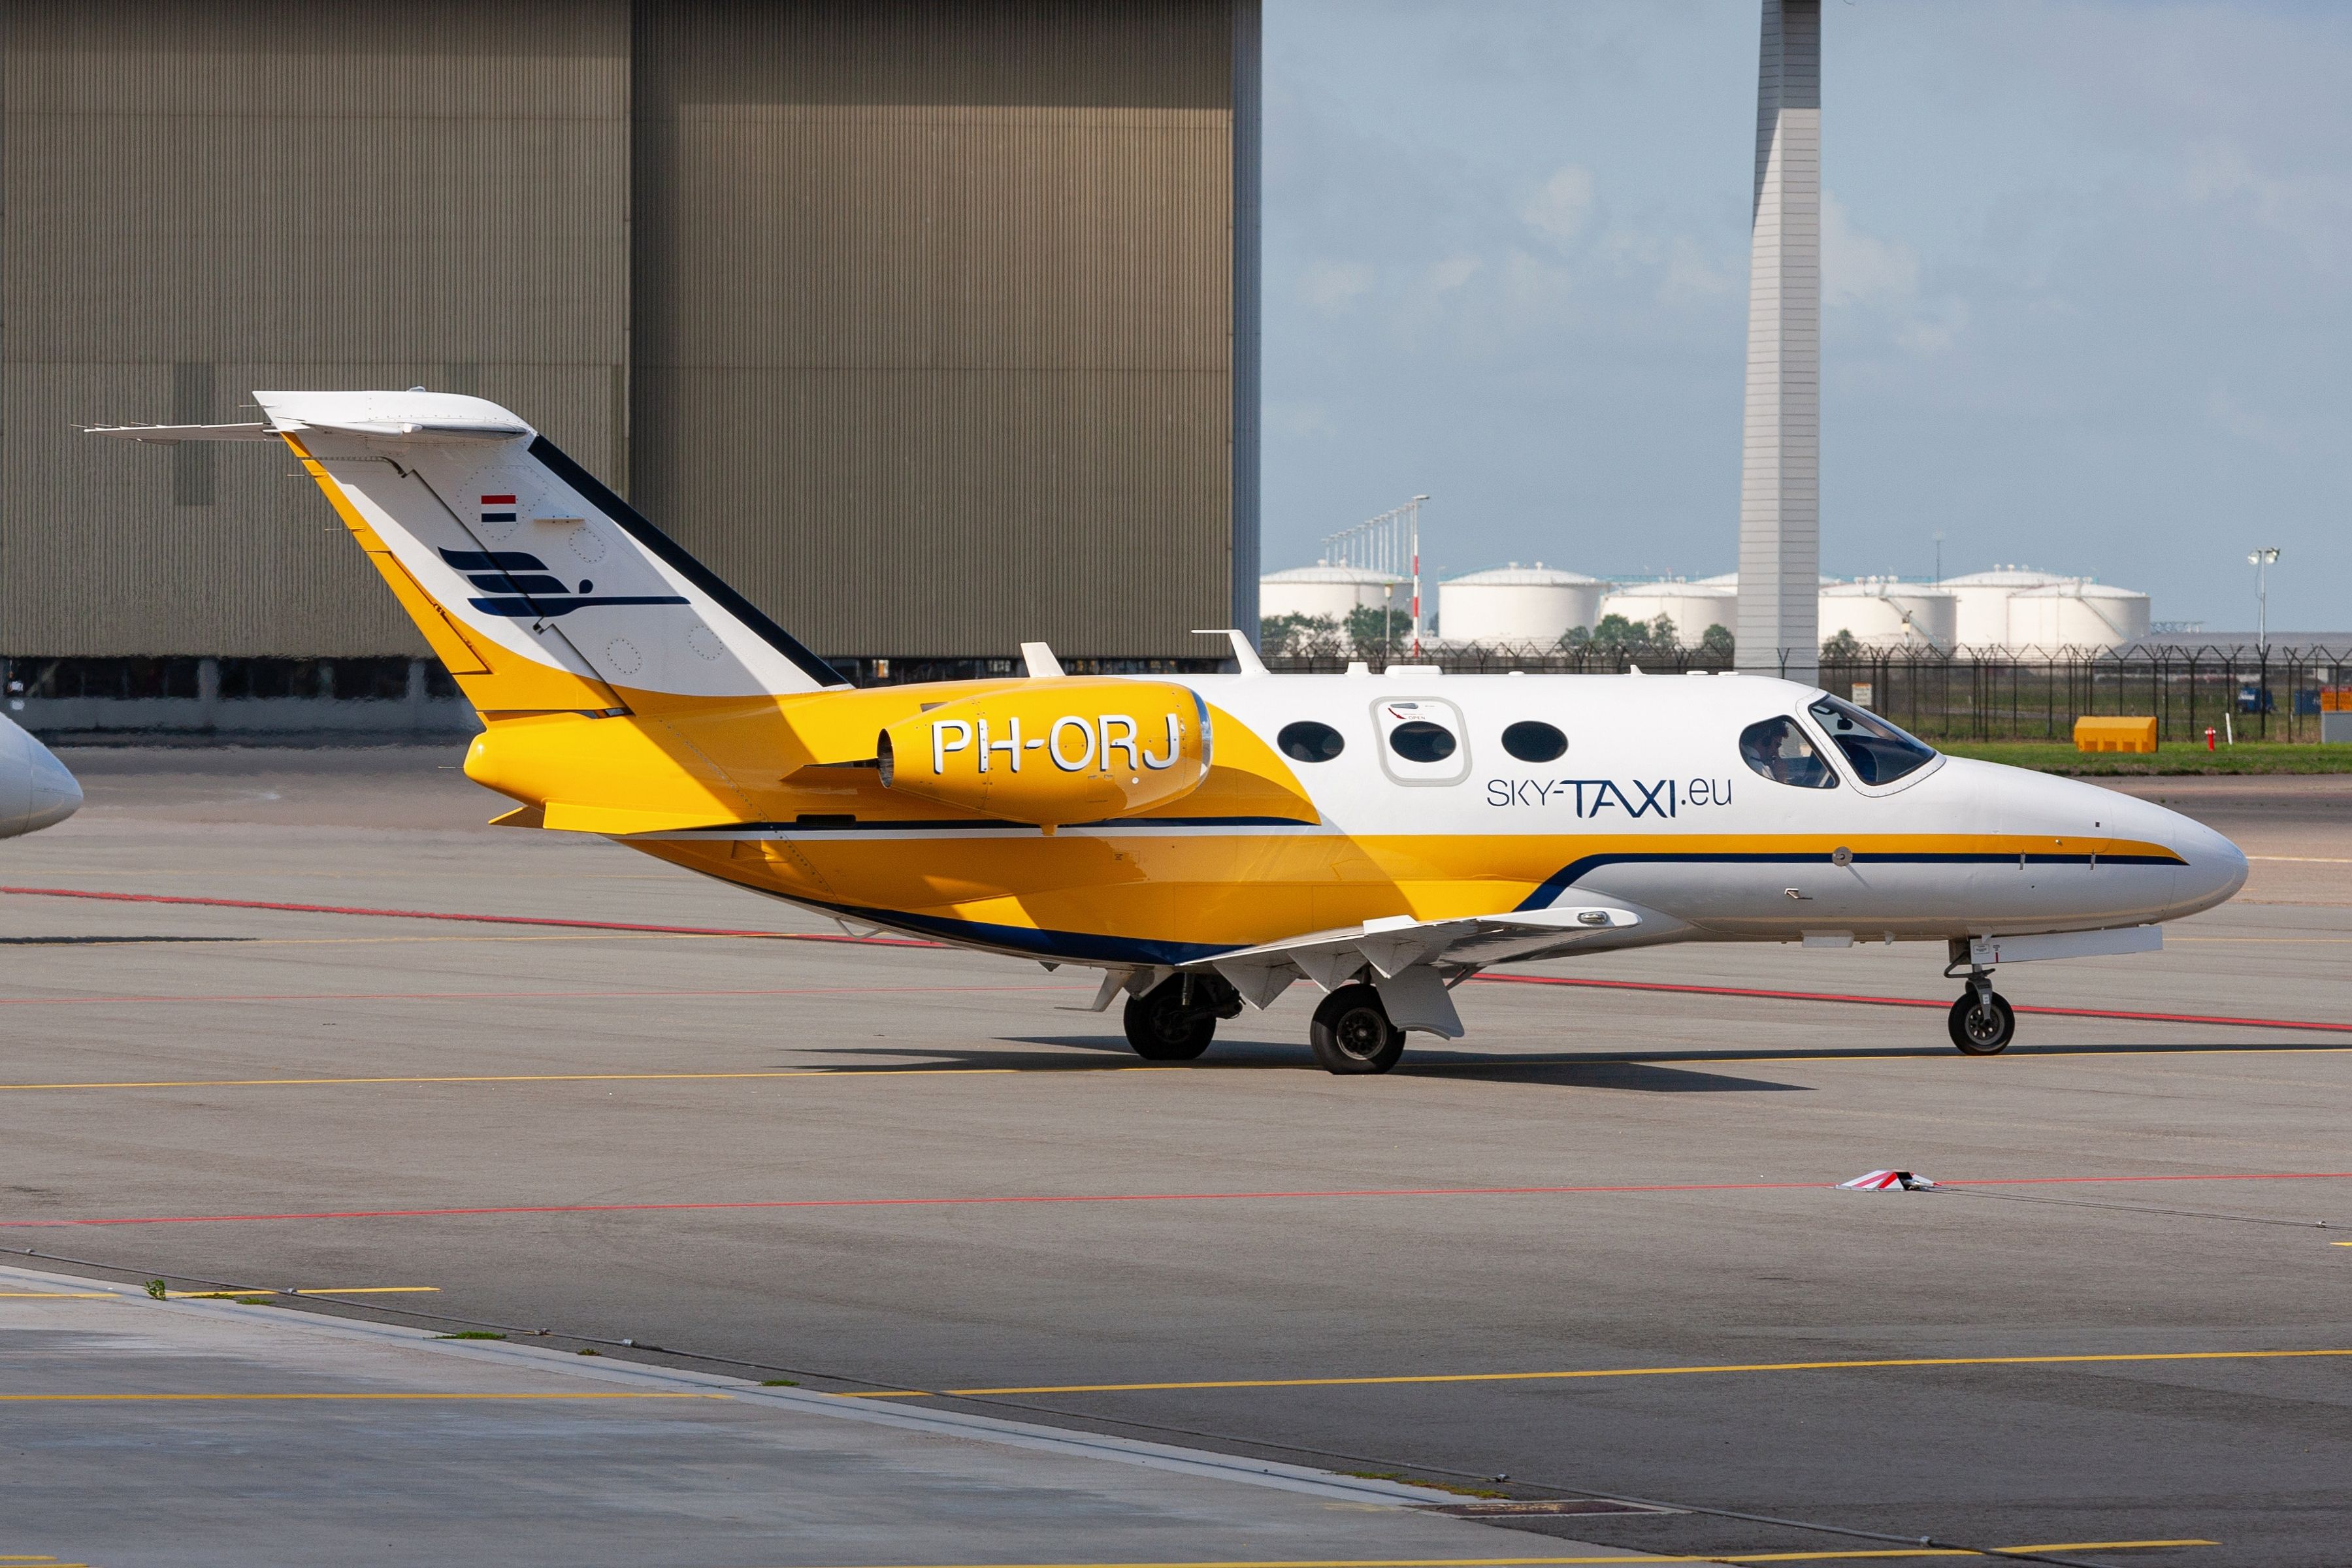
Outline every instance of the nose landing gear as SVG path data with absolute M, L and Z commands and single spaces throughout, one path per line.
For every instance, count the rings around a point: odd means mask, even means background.
M 2015 1024 L 2013 1011 L 2007 1000 L 1988 987 L 1981 996 L 1972 989 L 1955 1001 L 1948 1015 L 1948 1031 L 1953 1043 L 1964 1055 L 1996 1055 L 2006 1048 L 2013 1036 Z
M 1947 972 L 1948 977 L 1964 963 L 1969 963 L 1968 988 L 1950 1008 L 1948 1018 L 1948 1034 L 1955 1046 L 1964 1054 L 1981 1056 L 1999 1054 L 2009 1046 L 2015 1031 L 2014 1013 L 2009 1002 L 1991 988 L 1992 969 L 1969 962 L 1965 940 L 1955 940 L 1952 944 L 1954 958 Z

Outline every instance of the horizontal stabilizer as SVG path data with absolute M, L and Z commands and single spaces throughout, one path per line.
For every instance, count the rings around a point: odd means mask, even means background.
M 730 820 L 713 820 L 710 816 L 596 805 L 573 805 L 551 801 L 544 806 L 541 826 L 550 830 L 588 833 L 615 837 L 740 825 Z
M 176 444 L 184 442 L 279 442 L 279 432 L 266 422 L 223 425 L 143 425 L 85 427 L 83 433 L 161 444 Z

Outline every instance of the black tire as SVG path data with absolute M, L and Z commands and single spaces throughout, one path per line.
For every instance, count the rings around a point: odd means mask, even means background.
M 2015 1023 L 2012 1006 L 1997 993 L 1989 994 L 1989 1006 L 1981 1004 L 1973 989 L 1961 994 L 1948 1013 L 1948 1033 L 1953 1043 L 1963 1054 L 1987 1056 L 2001 1053 L 2010 1044 L 2014 1033 Z
M 1202 1057 L 1213 1040 L 1218 1020 L 1216 1013 L 1204 1006 L 1187 1003 L 1185 976 L 1172 977 L 1141 996 L 1129 997 L 1122 1016 L 1128 1042 L 1140 1058 L 1153 1061 L 1189 1061 Z
M 1405 1034 L 1392 1024 L 1374 986 L 1356 983 L 1333 991 L 1317 1008 L 1310 1027 L 1310 1045 L 1317 1062 L 1334 1075 L 1381 1074 L 1394 1067 L 1403 1052 Z

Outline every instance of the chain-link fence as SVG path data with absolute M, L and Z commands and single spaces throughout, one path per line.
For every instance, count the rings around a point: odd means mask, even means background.
M 2245 739 L 2317 742 L 2322 710 L 2352 710 L 2352 647 L 2143 646 L 2113 651 L 2083 649 L 1837 651 L 1821 659 L 1817 679 L 1832 693 L 1854 698 L 1926 739 L 2070 741 L 2074 719 L 2084 715 L 2155 716 L 2161 741 L 2202 743 L 2208 727 Z M 1729 668 L 1725 654 L 1668 646 L 1587 646 L 1572 649 L 1451 647 L 1425 650 L 1420 660 L 1455 673 L 1674 673 Z M 1340 672 L 1350 661 L 1342 652 L 1269 656 L 1266 667 L 1277 672 Z

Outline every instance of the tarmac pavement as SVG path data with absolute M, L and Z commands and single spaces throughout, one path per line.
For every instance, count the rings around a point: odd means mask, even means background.
M 1527 967 L 1458 993 L 1469 1039 L 1414 1048 L 1386 1079 L 1332 1079 L 1307 1058 L 1305 988 L 1228 1025 L 1200 1064 L 1145 1067 L 1087 1001 L 1092 975 L 919 946 L 843 942 L 831 925 L 590 840 L 478 826 L 499 806 L 436 752 L 68 752 L 90 801 L 73 821 L 1 849 L 0 900 L 7 1049 L 0 1080 L 0 1247 L 52 1275 L 347 1292 L 284 1310 L 207 1308 L 247 1335 L 234 1356 L 65 1348 L 0 1361 L 0 1381 L 260 1367 L 307 1311 L 531 1336 L 534 1345 L 746 1381 L 782 1376 L 837 1403 L 978 1415 L 1316 1468 L 1384 1473 L 1534 1500 L 1601 1491 L 1685 1510 L 1454 1521 L 1379 1506 L 1326 1542 L 1255 1487 L 1177 1504 L 1055 1471 L 1020 1531 L 929 1533 L 970 1485 L 1024 1498 L 1026 1458 L 994 1453 L 943 1481 L 889 1459 L 909 1522 L 808 1531 L 772 1470 L 862 1465 L 872 1429 L 797 1414 L 626 1415 L 643 1433 L 604 1447 L 542 1412 L 453 1415 L 457 1454 L 594 1452 L 616 1498 L 689 1487 L 698 1502 L 546 1536 L 565 1563 L 986 1563 L 1524 1560 L 1618 1550 L 1718 1557 L 1894 1550 L 1920 1537 L 2099 1563 L 2340 1564 L 2352 1536 L 2352 1014 L 2341 978 L 2352 942 L 2352 780 L 2133 780 L 2238 837 L 2255 860 L 2242 899 L 2173 930 L 2163 953 L 2005 969 L 2021 1038 L 2003 1058 L 1963 1059 L 1943 1040 L 1941 954 L 1925 948 L 1682 947 Z M 60 1419 L 0 1404 L 5 1450 L 43 1478 L 39 1515 L 11 1514 L 0 1551 L 110 1563 L 203 1561 L 164 1512 L 108 1534 L 112 1489 L 219 1478 L 209 1549 L 388 1562 L 412 1538 L 444 1561 L 519 1561 L 499 1546 L 536 1510 L 574 1515 L 536 1479 L 465 1530 L 467 1491 L 395 1423 L 372 1417 L 229 1433 L 195 1471 L 173 1428 L 99 1402 Z M 319 1446 L 314 1478 L 373 1476 L 310 1538 L 258 1453 Z M 759 938 L 324 912 L 321 906 L 768 931 Z M 1862 1194 L 1834 1184 L 1874 1167 L 1923 1172 L 1941 1191 Z M 2333 1025 L 2287 1030 L 2113 1014 Z M 129 901 L 93 892 L 310 907 Z

